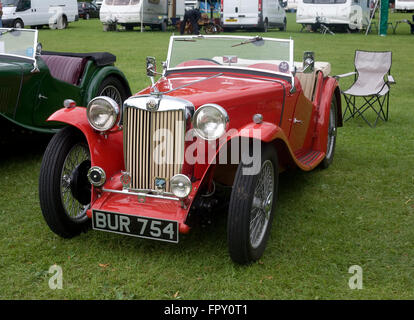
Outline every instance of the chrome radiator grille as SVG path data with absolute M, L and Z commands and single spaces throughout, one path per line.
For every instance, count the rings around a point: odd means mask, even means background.
M 169 182 L 171 177 L 181 172 L 184 155 L 185 123 L 183 110 L 171 110 L 167 111 L 153 112 L 137 108 L 127 107 L 124 112 L 124 153 L 127 171 L 131 176 L 131 189 L 138 190 L 159 190 L 155 184 L 156 179 L 160 180 L 165 179 L 165 192 L 170 192 Z

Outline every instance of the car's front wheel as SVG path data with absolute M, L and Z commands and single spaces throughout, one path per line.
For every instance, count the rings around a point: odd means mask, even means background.
M 244 171 L 249 167 L 241 162 L 238 167 L 236 174 L 230 199 L 227 230 L 228 245 L 230 256 L 235 263 L 246 264 L 258 260 L 262 255 L 265 249 L 270 232 L 277 198 L 278 182 L 278 161 L 277 152 L 273 146 L 269 145 L 262 148 L 260 172 L 254 175 L 247 175 Z
M 24 24 L 22 20 L 21 19 L 18 19 L 14 20 L 13 24 L 13 28 L 24 28 Z
M 91 185 L 86 176 L 91 165 L 90 156 L 90 152 L 86 140 L 80 131 L 73 127 L 65 127 L 53 136 L 47 148 L 44 155 L 41 166 L 39 180 L 39 196 L 40 204 L 43 216 L 51 230 L 60 236 L 66 238 L 70 238 L 77 235 L 86 230 L 90 227 L 90 219 L 87 217 L 86 212 L 90 206 L 91 196 Z

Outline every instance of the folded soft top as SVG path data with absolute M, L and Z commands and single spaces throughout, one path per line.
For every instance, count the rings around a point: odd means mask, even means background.
M 64 56 L 75 57 L 84 58 L 92 60 L 96 63 L 97 66 L 102 66 L 109 65 L 113 64 L 116 60 L 116 56 L 110 53 L 106 52 L 81 53 L 74 53 L 60 52 L 46 51 L 42 51 L 42 55 L 55 55 Z

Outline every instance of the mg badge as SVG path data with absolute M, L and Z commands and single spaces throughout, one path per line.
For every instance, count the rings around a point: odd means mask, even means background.
M 130 187 L 131 181 L 131 177 L 129 173 L 127 172 L 123 172 L 123 173 L 120 178 L 120 180 L 122 184 L 124 189 L 126 189 Z
M 150 111 L 154 111 L 158 110 L 158 104 L 156 100 L 155 99 L 151 99 L 147 101 L 146 106 L 147 110 Z
M 166 187 L 166 179 L 162 178 L 155 178 L 155 186 L 157 190 L 161 190 L 165 191 Z

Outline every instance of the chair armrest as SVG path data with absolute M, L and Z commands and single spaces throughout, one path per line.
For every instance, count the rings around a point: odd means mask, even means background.
M 343 74 L 333 76 L 334 78 L 338 80 L 338 79 L 346 77 L 353 75 L 354 75 L 358 72 L 351 72 Z
M 387 75 L 387 79 L 389 84 L 396 84 L 396 82 L 393 77 L 392 75 Z

